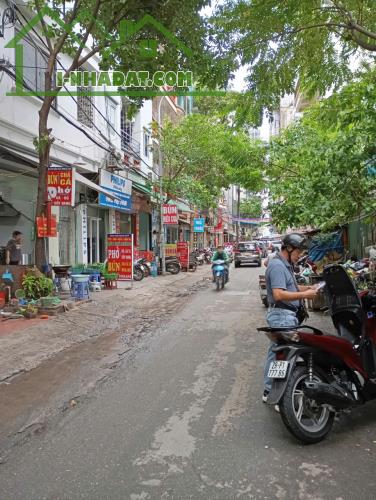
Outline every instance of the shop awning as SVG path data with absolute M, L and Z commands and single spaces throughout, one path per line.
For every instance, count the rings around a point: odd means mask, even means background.
M 133 189 L 144 194 L 151 196 L 151 189 L 146 186 L 139 183 L 135 181 L 132 181 L 132 185 Z
M 104 194 L 108 197 L 114 199 L 119 200 L 119 198 L 112 192 L 102 187 L 86 178 L 83 175 L 79 174 L 76 170 L 75 175 L 75 180 L 80 183 L 85 185 L 91 189 Z

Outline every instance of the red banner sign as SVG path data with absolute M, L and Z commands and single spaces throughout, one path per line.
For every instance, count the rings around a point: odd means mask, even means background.
M 163 206 L 163 223 L 169 225 L 178 225 L 178 210 L 177 205 L 173 205 L 165 204 Z
M 116 273 L 119 280 L 133 280 L 133 234 L 107 234 L 107 251 L 108 261 L 107 268 L 109 273 Z
M 47 182 L 48 200 L 54 206 L 72 206 L 73 181 L 73 175 L 72 168 L 68 167 L 48 167 L 48 178 Z
M 57 235 L 57 220 L 55 215 L 51 215 L 50 222 L 50 228 L 48 228 L 48 221 L 47 217 L 38 217 L 36 218 L 37 230 L 37 235 L 39 238 L 46 237 L 56 237 Z
M 155 257 L 154 252 L 152 251 L 146 251 L 134 249 L 134 258 L 137 259 L 144 258 L 150 262 L 154 261 Z
M 188 269 L 189 267 L 189 243 L 187 242 L 177 242 L 177 255 L 179 259 L 180 263 L 182 267 Z

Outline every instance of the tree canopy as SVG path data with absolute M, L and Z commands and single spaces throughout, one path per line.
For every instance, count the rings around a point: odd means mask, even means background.
M 168 124 L 164 127 L 161 137 L 164 162 L 164 189 L 168 194 L 181 197 L 203 209 L 215 206 L 223 188 L 227 188 L 232 184 L 237 184 L 251 191 L 259 191 L 264 185 L 263 175 L 264 165 L 264 145 L 260 142 L 250 140 L 248 135 L 243 131 L 236 131 L 227 125 L 219 122 L 215 116 L 209 115 L 194 114 L 186 117 L 176 126 Z
M 322 101 L 306 112 L 301 120 L 288 128 L 278 137 L 271 142 L 268 173 L 273 221 L 280 227 L 312 225 L 323 228 L 330 228 L 347 222 L 360 215 L 374 214 L 376 211 L 376 73 L 374 69 L 360 80 L 344 87 L 341 91 Z
M 232 47 L 234 59 L 248 68 L 248 92 L 256 114 L 260 116 L 263 108 L 271 111 L 279 106 L 279 99 L 285 94 L 293 93 L 298 80 L 305 93 L 324 95 L 327 89 L 337 89 L 351 78 L 351 68 L 354 54 L 367 55 L 368 62 L 376 56 L 376 12 L 374 0 L 236 0 L 226 2 L 217 8 L 213 21 L 226 41 L 226 47 Z
M 240 202 L 240 216 L 242 217 L 257 218 L 262 216 L 262 198 L 258 195 L 253 195 L 248 197 Z

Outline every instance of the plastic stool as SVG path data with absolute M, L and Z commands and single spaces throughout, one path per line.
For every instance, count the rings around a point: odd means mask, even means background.
M 100 284 L 101 282 L 101 274 L 99 273 L 91 273 L 89 277 L 89 281 L 92 282 L 96 282 Z

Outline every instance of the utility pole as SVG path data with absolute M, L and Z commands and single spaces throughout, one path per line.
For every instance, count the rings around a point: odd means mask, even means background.
M 161 272 L 163 276 L 165 273 L 165 255 L 164 240 L 163 205 L 163 162 L 161 146 L 161 137 L 159 137 L 159 153 L 158 157 L 159 161 L 159 178 L 160 200 L 160 250 L 161 268 Z M 163 99 L 167 96 L 162 96 L 158 104 L 158 127 L 162 128 L 161 119 L 161 106 Z
M 239 222 L 240 214 L 240 186 L 237 186 L 237 217 L 236 234 L 236 246 L 238 246 L 239 242 L 239 238 L 240 220 Z

